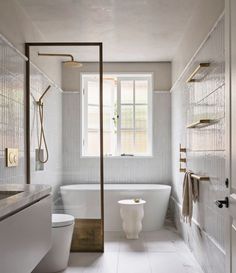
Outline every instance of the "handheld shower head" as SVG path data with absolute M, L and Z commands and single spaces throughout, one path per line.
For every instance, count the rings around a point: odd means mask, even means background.
M 38 101 L 38 104 L 41 105 L 42 104 L 42 100 L 44 96 L 51 87 L 51 85 L 49 85 L 41 96 Z
M 66 66 L 76 68 L 82 67 L 82 63 L 79 62 L 74 60 L 74 59 L 73 55 L 69 54 L 62 54 L 46 53 L 39 53 L 38 51 L 38 56 L 54 56 L 61 57 L 59 56 L 68 57 L 72 59 L 68 61 L 63 61 L 63 64 Z

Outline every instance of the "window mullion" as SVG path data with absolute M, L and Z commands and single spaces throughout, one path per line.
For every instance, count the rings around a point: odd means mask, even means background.
M 121 112 L 121 82 L 119 78 L 117 80 L 117 116 L 118 114 L 119 118 L 117 118 L 117 154 L 120 155 L 121 153 L 121 118 L 122 120 Z
M 136 120 L 135 109 L 136 111 L 135 106 L 135 99 L 136 101 L 135 96 L 135 80 L 133 80 L 133 147 L 135 152 L 135 144 L 136 136 L 135 138 L 136 133 L 135 135 L 136 127 Z
M 84 112 L 83 110 L 84 114 L 83 120 L 84 122 L 83 126 L 84 128 L 83 142 L 82 140 L 84 154 L 87 154 L 88 152 L 88 80 L 86 80 L 85 83 L 85 90 L 83 90 L 83 98 L 84 104 L 83 102 Z

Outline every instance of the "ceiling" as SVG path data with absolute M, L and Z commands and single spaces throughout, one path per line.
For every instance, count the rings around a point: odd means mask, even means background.
M 190 19 L 193 15 L 197 1 L 191 0 L 18 0 L 18 1 L 41 33 L 46 41 L 90 41 L 103 42 L 104 50 L 104 61 L 126 61 L 135 62 L 146 61 L 171 61 L 180 42 Z M 97 51 L 92 50 L 68 49 L 61 49 L 56 51 L 69 51 L 77 56 L 83 61 L 90 61 L 97 60 Z

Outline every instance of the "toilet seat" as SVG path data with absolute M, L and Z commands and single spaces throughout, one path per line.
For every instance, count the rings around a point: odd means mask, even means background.
M 74 218 L 75 220 L 74 216 L 66 214 L 52 214 L 52 227 L 62 227 L 72 225 L 74 222 Z

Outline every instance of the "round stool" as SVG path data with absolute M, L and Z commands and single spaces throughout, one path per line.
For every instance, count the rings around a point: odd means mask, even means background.
M 142 220 L 144 216 L 144 204 L 147 202 L 141 199 L 128 199 L 126 200 L 121 200 L 117 202 L 120 204 L 120 213 L 123 223 L 122 225 L 127 239 L 138 239 L 139 237 L 139 233 L 141 232 L 142 228 Z

